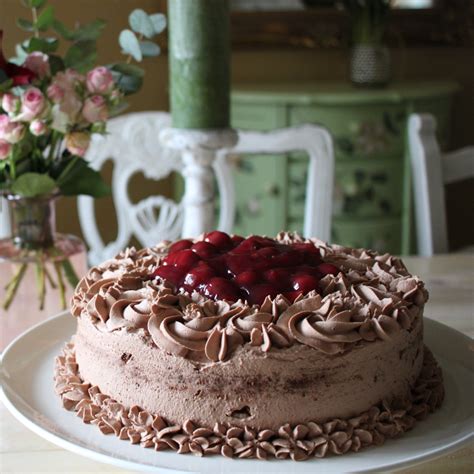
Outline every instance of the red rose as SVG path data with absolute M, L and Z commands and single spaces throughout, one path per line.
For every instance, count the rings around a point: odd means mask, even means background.
M 30 70 L 24 67 L 15 65 L 15 64 L 6 61 L 5 57 L 4 57 L 2 48 L 3 32 L 4 31 L 0 30 L 0 70 L 3 70 L 7 77 L 8 78 L 13 80 L 13 85 L 18 86 L 30 84 L 37 76 Z

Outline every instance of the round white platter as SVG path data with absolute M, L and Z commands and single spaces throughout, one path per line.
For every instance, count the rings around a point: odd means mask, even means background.
M 59 397 L 55 394 L 53 384 L 53 364 L 62 347 L 75 331 L 75 319 L 68 313 L 63 313 L 34 327 L 13 341 L 2 355 L 0 377 L 1 383 L 0 398 L 15 417 L 32 431 L 61 447 L 93 459 L 130 470 L 155 472 L 160 467 L 160 473 L 272 473 L 299 474 L 317 472 L 331 473 L 384 471 L 401 469 L 442 455 L 459 448 L 473 438 L 474 418 L 474 393 L 472 380 L 474 376 L 473 341 L 455 330 L 425 317 L 425 341 L 432 350 L 443 369 L 446 391 L 446 398 L 441 409 L 416 425 L 412 431 L 395 440 L 390 440 L 383 446 L 341 456 L 309 460 L 304 462 L 284 461 L 232 460 L 221 456 L 197 457 L 193 455 L 179 455 L 173 452 L 158 452 L 122 441 L 114 436 L 103 436 L 95 426 L 85 424 L 72 413 L 63 409 Z

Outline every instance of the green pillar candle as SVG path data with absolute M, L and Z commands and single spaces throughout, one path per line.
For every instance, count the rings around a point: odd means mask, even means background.
M 169 0 L 168 4 L 169 24 L 169 44 L 171 108 L 173 127 L 185 129 L 216 129 L 229 127 L 230 54 L 229 19 L 229 0 Z

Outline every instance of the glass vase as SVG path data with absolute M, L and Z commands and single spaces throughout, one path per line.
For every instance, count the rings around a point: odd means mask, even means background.
M 31 198 L 26 198 L 15 195 L 7 195 L 9 209 L 11 236 L 0 240 L 0 322 L 1 326 L 0 337 L 0 351 L 18 335 L 35 324 L 66 309 L 77 280 L 87 271 L 86 251 L 84 243 L 77 237 L 56 232 L 55 206 L 59 196 L 54 195 Z

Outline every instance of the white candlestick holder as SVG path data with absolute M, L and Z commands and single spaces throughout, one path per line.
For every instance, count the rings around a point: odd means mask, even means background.
M 160 139 L 164 146 L 181 151 L 183 163 L 183 175 L 185 183 L 185 190 L 182 202 L 184 209 L 183 237 L 194 237 L 215 228 L 214 206 L 215 202 L 214 175 L 212 166 L 218 150 L 235 146 L 238 140 L 238 133 L 233 129 L 218 129 L 212 130 L 168 128 L 163 130 L 160 135 Z

